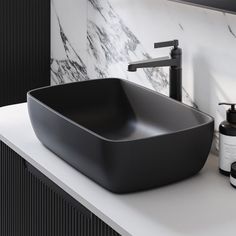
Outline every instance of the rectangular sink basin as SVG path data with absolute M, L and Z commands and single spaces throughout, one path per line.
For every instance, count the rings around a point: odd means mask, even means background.
M 213 137 L 214 121 L 210 116 L 190 107 L 151 90 L 124 80 L 113 78 L 99 79 L 41 88 L 30 91 L 27 95 L 28 103 L 28 109 L 33 128 L 39 140 L 48 148 L 75 168 L 108 190 L 118 193 L 126 193 L 144 190 L 169 184 L 191 177 L 200 171 L 206 162 L 210 149 Z

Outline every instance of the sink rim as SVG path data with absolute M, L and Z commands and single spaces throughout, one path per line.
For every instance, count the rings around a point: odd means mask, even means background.
M 214 118 L 208 114 L 188 105 L 181 102 L 175 100 L 169 97 L 158 92 L 141 85 L 138 84 L 134 82 L 119 78 L 112 77 L 110 78 L 105 78 L 93 79 L 81 81 L 77 81 L 69 83 L 55 85 L 51 85 L 33 89 L 27 92 L 27 102 L 29 98 L 32 99 L 61 118 L 69 122 L 83 130 L 96 137 L 104 141 L 112 143 L 123 143 L 141 141 L 157 138 L 165 136 L 179 133 L 198 128 L 209 124 L 213 122 L 214 122 Z M 155 135 L 148 137 L 139 138 L 131 140 L 118 140 L 107 138 L 78 123 L 67 117 L 63 115 L 38 99 L 32 95 L 33 92 L 38 91 L 45 89 L 49 89 L 55 86 L 71 86 L 72 84 L 83 83 L 88 83 L 96 80 L 117 80 L 121 81 L 121 83 L 125 82 L 142 89 L 152 93 L 158 96 L 165 97 L 163 98 L 168 99 L 175 103 L 180 104 L 185 107 L 203 115 L 209 120 L 205 122 L 204 123 L 187 128 L 174 131 L 167 133 L 166 133 Z

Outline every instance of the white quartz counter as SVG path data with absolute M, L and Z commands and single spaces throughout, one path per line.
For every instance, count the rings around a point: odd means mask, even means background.
M 77 171 L 72 167 L 48 150 L 39 142 L 34 133 L 29 120 L 27 108 L 27 103 L 0 108 L 0 139 L 64 190 L 122 235 L 147 236 L 223 236 L 231 236 L 236 234 L 236 190 L 231 187 L 228 178 L 218 174 L 217 159 L 213 154 L 209 156 L 208 161 L 203 170 L 197 176 L 182 182 L 168 186 L 148 191 L 133 194 L 119 195 L 111 193 L 101 187 Z

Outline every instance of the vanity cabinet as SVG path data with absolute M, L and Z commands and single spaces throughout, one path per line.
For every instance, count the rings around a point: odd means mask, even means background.
M 0 95 L 0 106 L 18 103 L 26 101 L 26 92 L 34 88 L 50 85 L 50 16 L 51 12 L 50 5 L 50 0 L 1 0 L 0 3 L 0 71 L 1 78 Z
M 14 151 L 1 141 L 0 144 L 0 228 L 0 235 L 3 236 L 117 236 L 120 235 L 90 211 L 78 202 L 26 161 Z

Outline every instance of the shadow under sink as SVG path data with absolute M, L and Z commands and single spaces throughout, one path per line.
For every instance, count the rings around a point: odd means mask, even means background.
M 124 80 L 114 78 L 85 81 L 36 89 L 28 92 L 28 109 L 32 124 L 36 134 L 40 141 L 51 150 L 77 169 L 104 187 L 116 193 L 124 193 L 138 191 L 169 184 L 189 177 L 199 172 L 205 163 L 211 146 L 214 126 L 214 122 L 211 117 L 195 109 L 153 91 Z

